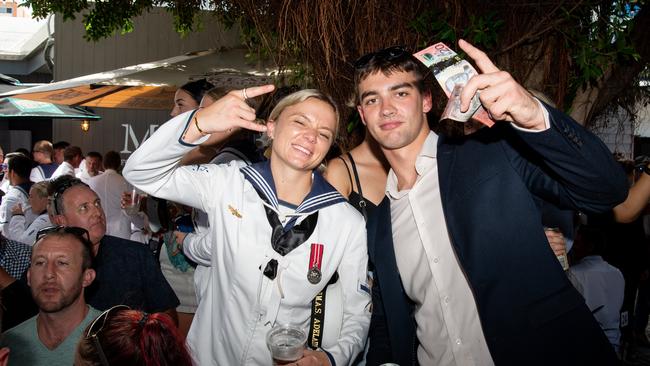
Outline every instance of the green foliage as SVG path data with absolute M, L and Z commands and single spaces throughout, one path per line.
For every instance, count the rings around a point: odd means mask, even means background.
M 630 10 L 634 10 L 634 4 L 642 4 L 638 1 L 616 0 L 611 2 L 600 2 L 574 12 L 564 9 L 563 13 L 567 24 L 573 24 L 573 27 L 563 27 L 562 29 L 568 49 L 573 50 L 572 57 L 576 69 L 570 78 L 571 89 L 587 86 L 597 81 L 610 65 L 632 61 L 638 61 L 640 57 L 630 38 L 634 18 Z
M 76 14 L 88 8 L 88 1 L 84 0 L 26 0 L 22 5 L 31 7 L 33 16 L 36 18 L 41 19 L 45 18 L 51 14 L 58 13 L 62 15 L 64 20 L 72 19 L 76 19 Z
M 435 42 L 442 42 L 448 45 L 453 45 L 457 43 L 459 33 L 461 38 L 465 39 L 477 46 L 486 49 L 492 49 L 496 46 L 498 39 L 498 34 L 503 25 L 503 20 L 499 19 L 495 12 L 491 12 L 479 15 L 473 14 L 469 15 L 467 24 L 464 24 L 458 29 L 453 26 L 451 22 L 452 15 L 448 12 L 440 12 L 439 10 L 431 8 L 420 15 L 410 23 L 410 27 L 417 33 L 422 36 L 418 45 L 421 49 Z
M 499 19 L 494 11 L 486 14 L 478 16 L 477 15 L 471 14 L 469 18 L 469 24 L 463 29 L 463 38 L 474 44 L 486 49 L 492 49 L 497 45 L 498 39 L 498 33 L 501 29 L 504 23 L 503 20 Z

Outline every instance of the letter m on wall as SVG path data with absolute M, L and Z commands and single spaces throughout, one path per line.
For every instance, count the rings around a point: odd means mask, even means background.
M 153 134 L 159 125 L 149 125 L 149 129 L 145 133 L 141 140 L 139 141 L 131 125 L 132 124 L 122 124 L 125 130 L 124 141 L 124 145 L 122 151 L 119 153 L 125 154 L 129 154 L 133 151 L 129 149 L 129 142 L 131 142 L 134 150 L 138 148 L 141 143 L 142 143 Z

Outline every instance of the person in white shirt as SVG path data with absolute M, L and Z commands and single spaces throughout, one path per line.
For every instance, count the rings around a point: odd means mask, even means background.
M 420 365 L 611 365 L 617 362 L 616 355 L 579 294 L 570 283 L 544 235 L 539 201 L 548 200 L 563 208 L 605 213 L 627 196 L 627 180 L 602 141 L 567 116 L 537 100 L 507 72 L 499 70 L 485 54 L 462 39 L 457 43 L 482 72 L 467 81 L 460 95 L 460 111 L 467 111 L 475 94 L 495 124 L 469 135 L 458 137 L 435 133 L 429 128 L 427 114 L 434 106 L 430 79 L 435 71 L 428 69 L 408 51 L 400 47 L 391 47 L 362 56 L 354 63 L 357 110 L 367 129 L 379 144 L 391 168 L 387 180 L 386 192 L 389 199 L 380 205 L 377 217 L 386 221 L 368 223 L 369 243 L 373 244 L 375 270 L 383 303 L 392 305 L 407 296 L 409 301 L 399 311 L 408 317 L 395 328 L 410 326 L 412 317 L 416 324 L 408 334 L 392 332 L 390 317 L 397 315 L 383 307 L 390 344 L 409 341 L 414 334 L 419 342 L 416 354 Z M 408 345 L 391 351 L 406 353 L 402 365 L 413 364 L 413 350 Z M 373 310 L 384 305 L 375 302 Z
M 7 175 L 9 180 L 10 186 L 5 196 L 3 196 L 0 205 L 0 231 L 7 237 L 9 223 L 13 215 L 12 208 L 17 205 L 21 206 L 23 210 L 29 212 L 25 220 L 31 223 L 34 217 L 31 213 L 29 202 L 29 191 L 32 184 L 29 180 L 29 177 L 33 163 L 32 160 L 19 153 L 12 154 L 7 156 L 8 166 Z
M 14 206 L 12 210 L 13 215 L 8 226 L 5 236 L 10 239 L 30 245 L 34 244 L 38 230 L 52 225 L 47 211 L 48 199 L 48 181 L 42 181 L 32 185 L 29 191 L 29 203 L 31 207 L 28 209 L 30 214 L 36 218 L 30 223 L 26 220 L 24 210 L 21 204 Z
M 4 152 L 0 146 L 0 199 L 1 199 L 8 189 L 9 185 L 8 181 L 8 177 L 6 173 L 7 169 L 7 164 L 6 164 Z
M 273 362 L 265 341 L 266 334 L 276 324 L 292 323 L 306 329 L 310 324 L 312 302 L 337 271 L 343 295 L 342 323 L 337 341 L 316 350 L 306 350 L 297 364 L 314 365 L 350 364 L 363 347 L 368 328 L 370 296 L 367 281 L 367 254 L 364 218 L 315 170 L 325 157 L 338 131 L 338 109 L 332 99 L 316 90 L 301 90 L 282 99 L 270 114 L 267 126 L 254 123 L 255 111 L 246 104 L 246 99 L 273 91 L 272 85 L 233 91 L 207 108 L 182 114 L 165 123 L 129 157 L 124 169 L 125 178 L 138 188 L 152 195 L 201 209 L 209 215 L 210 239 L 183 249 L 187 256 L 210 268 L 212 284 L 202 298 L 188 335 L 188 343 L 198 364 L 232 365 L 237 364 L 267 365 Z M 264 131 L 273 139 L 270 161 L 243 167 L 239 164 L 178 166 L 178 162 L 184 154 L 213 134 L 227 138 L 239 128 Z
M 608 263 L 601 256 L 605 247 L 605 236 L 602 231 L 594 227 L 581 226 L 577 232 L 572 253 L 579 260 L 569 268 L 567 274 L 568 278 L 585 299 L 587 305 L 603 330 L 605 334 L 616 351 L 620 352 L 620 340 L 621 336 L 620 323 L 620 314 L 624 299 L 625 281 L 621 271 Z
M 89 184 L 90 178 L 94 177 L 102 173 L 102 158 L 101 154 L 95 151 L 90 151 L 86 156 L 80 165 L 79 170 L 77 176 L 83 183 Z M 82 166 L 84 167 L 82 170 Z
M 71 144 L 65 141 L 59 141 L 53 144 L 54 155 L 53 156 L 53 161 L 57 164 L 62 164 L 64 160 L 64 152 L 67 147 Z
M 45 180 L 49 180 L 58 167 L 59 165 L 53 162 L 52 157 L 54 151 L 51 142 L 46 140 L 42 140 L 35 143 L 33 149 L 33 155 L 34 161 L 39 164 L 31 170 L 30 179 L 33 183 L 36 183 Z
M 64 151 L 64 160 L 54 172 L 50 178 L 52 180 L 60 176 L 65 175 L 69 175 L 75 177 L 76 173 L 75 171 L 79 166 L 83 158 L 82 150 L 77 146 L 68 146 Z
M 104 155 L 104 161 L 105 171 L 101 174 L 91 178 L 89 181 L 89 187 L 99 196 L 105 213 L 107 226 L 105 234 L 126 239 L 130 239 L 131 235 L 131 221 L 121 207 L 121 200 L 123 192 L 130 192 L 131 188 L 127 181 L 118 172 L 121 165 L 121 158 L 118 152 L 110 151 Z

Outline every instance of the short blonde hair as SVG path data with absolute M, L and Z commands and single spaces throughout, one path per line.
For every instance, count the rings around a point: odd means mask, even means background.
M 314 98 L 322 101 L 330 105 L 334 109 L 336 122 L 334 134 L 332 141 L 337 139 L 339 128 L 339 110 L 336 102 L 328 95 L 316 89 L 304 89 L 288 95 L 279 101 L 269 114 L 268 120 L 276 120 L 284 109 L 302 102 L 310 98 Z
M 34 144 L 33 151 L 36 152 L 40 152 L 46 154 L 51 159 L 54 152 L 54 151 L 52 143 L 46 140 L 40 140 Z
M 42 181 L 36 183 L 32 185 L 31 189 L 33 189 L 40 197 L 44 198 L 48 197 L 48 189 L 49 181 Z

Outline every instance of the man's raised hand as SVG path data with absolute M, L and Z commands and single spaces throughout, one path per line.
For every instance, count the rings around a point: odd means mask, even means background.
M 535 130 L 541 130 L 545 128 L 544 116 L 540 105 L 536 99 L 507 72 L 498 69 L 485 53 L 464 40 L 459 40 L 459 46 L 475 63 L 481 73 L 471 78 L 463 89 L 461 96 L 461 111 L 466 111 L 469 107 L 470 101 L 475 92 L 480 92 L 480 99 L 483 106 L 493 119 L 512 122 L 523 128 Z

